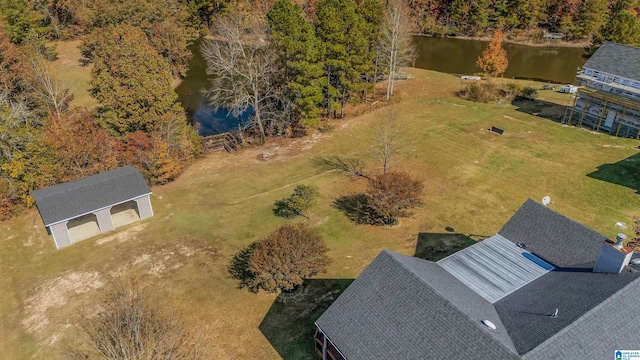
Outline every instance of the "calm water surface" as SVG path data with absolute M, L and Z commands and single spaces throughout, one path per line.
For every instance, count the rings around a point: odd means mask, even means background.
M 528 79 L 561 83 L 573 83 L 577 68 L 583 65 L 585 61 L 582 57 L 584 49 L 580 47 L 560 47 L 546 46 L 542 47 L 505 43 L 504 47 L 507 53 L 508 61 L 508 68 L 503 76 L 507 78 Z M 465 75 L 472 75 L 481 71 L 476 65 L 476 60 L 489 43 L 485 41 L 446 38 L 440 38 L 417 36 L 414 39 L 418 55 L 415 66 L 418 68 Z
M 523 79 L 530 79 L 560 83 L 569 83 L 573 82 L 577 68 L 583 65 L 585 61 L 582 57 L 583 48 L 558 47 L 549 46 L 539 47 L 505 43 L 504 47 L 507 52 L 509 66 L 503 77 Z M 194 54 L 186 77 L 176 90 L 182 104 L 194 121 L 200 124 L 200 135 L 206 136 L 231 130 L 237 127 L 238 121 L 224 110 L 214 111 L 201 91 L 209 86 L 209 79 L 206 73 L 206 63 L 199 51 L 200 44 L 198 40 L 191 48 Z M 487 45 L 487 41 L 470 40 L 416 36 L 414 39 L 418 55 L 415 65 L 418 68 L 458 74 L 473 75 L 480 71 L 475 64 L 478 57 Z

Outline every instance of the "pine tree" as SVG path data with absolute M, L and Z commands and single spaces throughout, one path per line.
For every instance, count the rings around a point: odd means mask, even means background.
M 286 83 L 286 94 L 294 106 L 293 112 L 300 114 L 305 124 L 313 124 L 320 115 L 320 108 L 323 98 L 321 82 L 323 78 L 323 65 L 321 61 L 323 49 L 322 44 L 316 36 L 314 27 L 305 19 L 299 6 L 293 4 L 288 0 L 277 0 L 267 14 L 271 32 L 270 37 L 280 57 L 279 61 L 283 69 Z
M 358 13 L 356 3 L 352 0 L 324 0 L 317 4 L 317 35 L 323 42 L 326 50 L 324 59 L 325 69 L 325 96 L 328 114 L 340 106 L 341 115 L 343 114 L 344 106 L 349 99 L 350 93 L 363 90 L 362 74 L 366 73 L 367 63 L 372 60 L 372 55 L 368 40 L 366 20 Z

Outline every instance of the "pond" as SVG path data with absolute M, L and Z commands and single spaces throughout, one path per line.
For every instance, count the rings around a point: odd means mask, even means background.
M 531 46 L 509 43 L 504 43 L 503 46 L 507 53 L 508 67 L 503 77 L 508 78 L 527 79 L 560 83 L 573 83 L 577 68 L 583 65 L 585 61 L 582 56 L 585 50 L 581 47 Z M 415 63 L 417 68 L 464 75 L 472 75 L 481 71 L 476 65 L 476 60 L 489 43 L 486 41 L 419 36 L 415 36 L 414 40 L 418 56 Z
M 226 132 L 238 127 L 238 120 L 223 109 L 219 109 L 215 111 L 202 91 L 209 87 L 209 78 L 206 72 L 206 62 L 199 51 L 200 47 L 200 40 L 198 40 L 190 47 L 193 55 L 189 65 L 189 69 L 183 81 L 177 86 L 176 90 L 180 102 L 194 122 L 200 125 L 199 135 L 206 136 Z
M 586 61 L 582 58 L 583 48 L 546 46 L 542 47 L 505 43 L 509 65 L 503 77 L 522 79 L 529 79 L 562 83 L 572 83 L 577 69 Z M 176 89 L 181 103 L 192 119 L 200 125 L 200 135 L 205 136 L 228 131 L 237 127 L 239 121 L 224 110 L 214 111 L 202 91 L 210 85 L 206 70 L 206 63 L 199 51 L 200 42 L 196 41 L 191 48 L 193 55 L 186 77 Z M 472 75 L 480 71 L 475 64 L 478 57 L 489 42 L 485 41 L 414 36 L 418 56 L 414 65 L 418 68 L 457 74 Z

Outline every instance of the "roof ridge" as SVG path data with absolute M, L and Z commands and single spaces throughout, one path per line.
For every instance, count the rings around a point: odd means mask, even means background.
M 608 239 L 609 237 L 596 231 L 589 227 L 555 210 L 543 205 L 532 199 L 528 198 L 522 206 L 515 211 L 512 217 L 524 207 L 528 203 L 534 204 L 537 208 L 541 209 L 545 209 L 556 215 L 557 215 L 564 219 L 569 221 L 588 231 L 599 235 Z M 497 233 L 497 234 L 502 236 L 510 241 L 512 240 L 499 233 L 504 230 L 504 229 L 511 219 L 511 217 Z
M 399 255 L 433 264 L 441 269 L 452 277 L 456 281 L 466 288 L 468 288 L 466 285 L 449 273 L 436 262 L 423 259 L 398 253 L 383 248 L 383 252 L 387 255 L 395 262 L 401 266 L 405 270 L 410 273 L 412 277 L 417 278 L 423 285 L 427 285 L 438 297 L 445 301 L 449 305 L 455 308 L 459 314 L 463 315 L 471 323 L 475 324 L 475 328 L 484 336 L 500 346 L 502 348 L 514 355 L 519 356 L 518 352 L 506 346 L 493 336 L 484 331 L 479 323 L 473 319 L 464 311 L 435 288 L 426 283 L 423 279 L 410 269 L 405 266 L 405 264 L 398 260 L 394 255 Z M 497 314 L 498 318 L 502 321 L 495 307 L 495 305 L 487 301 Z M 507 335 L 513 344 L 513 340 L 509 334 L 505 327 Z M 485 301 L 487 300 L 478 295 L 481 299 Z

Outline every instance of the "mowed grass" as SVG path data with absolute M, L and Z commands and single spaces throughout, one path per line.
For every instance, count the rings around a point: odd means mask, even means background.
M 357 117 L 333 122 L 335 130 L 290 141 L 273 141 L 261 148 L 248 149 L 234 155 L 219 152 L 197 161 L 174 183 L 152 189 L 155 217 L 57 251 L 34 209 L 11 221 L 0 223 L 3 238 L 0 242 L 0 354 L 6 359 L 63 358 L 61 344 L 78 337 L 74 326 L 86 314 L 90 314 L 101 289 L 116 279 L 135 277 L 139 284 L 165 299 L 161 305 L 176 309 L 190 329 L 205 336 L 205 344 L 211 358 L 253 359 L 313 359 L 312 323 L 327 305 L 315 301 L 319 296 L 334 296 L 354 279 L 383 248 L 411 255 L 427 251 L 419 239 L 444 239 L 444 234 L 460 234 L 459 239 L 477 239 L 494 234 L 528 197 L 538 201 L 547 194 L 552 198 L 551 208 L 612 237 L 616 221 L 630 222 L 634 214 L 640 213 L 640 200 L 635 189 L 589 176 L 605 165 L 619 163 L 637 153 L 638 141 L 607 136 L 530 115 L 510 104 L 488 105 L 461 100 L 453 95 L 463 84 L 454 76 L 428 71 L 409 69 L 415 79 L 397 83 L 397 96 L 392 106 L 399 111 L 404 127 L 404 146 L 394 160 L 395 168 L 413 173 L 425 181 L 424 205 L 393 229 L 354 224 L 331 205 L 336 197 L 365 190 L 367 184 L 315 166 L 313 158 L 335 155 L 358 156 L 368 160 L 372 173 L 381 167 L 369 157 L 374 120 L 387 112 L 383 109 Z M 234 253 L 288 221 L 272 215 L 273 201 L 289 195 L 297 183 L 316 184 L 322 193 L 310 222 L 325 239 L 332 262 L 327 273 L 311 284 L 305 302 L 277 303 L 274 295 L 238 289 L 236 281 L 228 277 L 226 267 Z M 543 90 L 540 99 L 566 105 L 568 96 Z M 486 130 L 493 125 L 505 129 L 504 137 Z M 263 161 L 262 151 L 274 155 Z M 609 165 L 607 174 L 616 173 Z
M 71 103 L 72 106 L 92 108 L 96 106 L 97 103 L 95 99 L 91 97 L 89 90 L 90 88 L 89 82 L 92 65 L 82 65 L 80 61 L 83 58 L 79 46 L 81 43 L 80 39 L 73 41 L 60 41 L 52 43 L 56 48 L 58 52 L 58 58 L 52 64 L 53 68 L 57 71 L 63 82 L 65 87 L 69 89 L 73 94 L 74 98 Z

